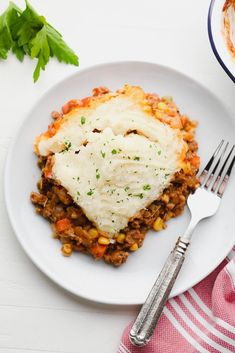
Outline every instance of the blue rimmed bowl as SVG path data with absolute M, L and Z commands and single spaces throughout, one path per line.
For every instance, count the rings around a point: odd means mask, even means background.
M 232 1 L 230 0 L 231 4 L 227 3 L 226 9 L 224 12 L 225 0 L 212 0 L 210 6 L 208 16 L 208 30 L 209 38 L 211 45 L 213 51 L 217 59 L 222 67 L 232 80 L 235 82 L 235 1 L 232 7 Z M 229 48 L 229 43 L 233 45 L 234 49 L 234 56 Z

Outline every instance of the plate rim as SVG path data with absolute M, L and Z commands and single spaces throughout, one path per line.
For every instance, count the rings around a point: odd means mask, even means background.
M 235 83 L 235 77 L 226 65 L 220 55 L 216 47 L 215 42 L 213 37 L 212 20 L 212 15 L 214 7 L 215 1 L 217 0 L 211 0 L 208 13 L 207 20 L 208 35 L 212 50 L 217 60 L 221 66 L 233 82 Z
M 41 95 L 30 108 L 17 128 L 17 130 L 13 136 L 7 154 L 4 167 L 3 186 L 4 199 L 9 220 L 15 236 L 25 253 L 35 266 L 55 284 L 70 294 L 74 295 L 78 298 L 84 299 L 93 303 L 118 306 L 130 306 L 143 304 L 143 301 L 138 300 L 126 301 L 116 301 L 105 299 L 96 299 L 92 296 L 78 292 L 62 281 L 51 271 L 46 268 L 37 256 L 33 258 L 32 252 L 25 241 L 23 237 L 19 235 L 17 227 L 17 222 L 11 210 L 10 203 L 10 198 L 8 194 L 7 178 L 11 164 L 11 158 L 19 136 L 24 126 L 27 122 L 35 108 L 46 96 L 58 86 L 74 77 L 92 69 L 97 69 L 108 66 L 116 65 L 145 64 L 155 66 L 170 71 L 183 77 L 195 84 L 204 90 L 220 104 L 227 113 L 231 120 L 234 120 L 230 111 L 218 96 L 212 92 L 212 91 L 195 79 L 188 75 L 178 70 L 162 64 L 154 62 L 138 60 L 121 60 L 119 61 L 112 61 L 100 63 L 95 65 L 91 65 L 85 68 L 71 74 L 54 84 Z M 227 253 L 219 256 L 215 266 L 203 274 L 203 277 L 194 281 L 190 285 L 190 287 L 186 285 L 169 297 L 174 297 L 186 291 L 198 283 L 210 274 L 225 258 L 231 249 L 229 249 Z

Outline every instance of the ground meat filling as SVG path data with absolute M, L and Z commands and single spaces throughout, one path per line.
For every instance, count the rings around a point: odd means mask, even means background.
M 73 251 L 77 251 L 90 254 L 96 259 L 102 259 L 106 262 L 115 266 L 119 266 L 127 260 L 129 253 L 135 251 L 142 246 L 145 237 L 148 230 L 152 228 L 158 232 L 166 227 L 165 222 L 171 218 L 177 216 L 182 213 L 189 193 L 194 192 L 199 184 L 196 175 L 199 165 L 199 159 L 196 153 L 198 146 L 194 138 L 194 132 L 196 124 L 187 118 L 180 116 L 183 123 L 184 138 L 188 145 L 188 151 L 186 157 L 186 167 L 177 173 L 175 175 L 169 186 L 165 189 L 160 199 L 155 201 L 145 209 L 141 210 L 115 238 L 110 241 L 102 231 L 96 229 L 92 223 L 88 220 L 83 211 L 73 200 L 68 194 L 65 188 L 57 184 L 55 180 L 51 179 L 48 173 L 48 163 L 50 163 L 50 157 L 39 157 L 38 164 L 43 173 L 38 183 L 38 192 L 31 192 L 31 201 L 35 206 L 36 212 L 51 221 L 54 237 L 60 240 L 62 244 L 62 252 L 64 256 L 70 256 Z M 157 95 L 148 95 L 148 99 L 153 111 L 155 112 L 160 99 Z M 94 95 L 106 94 L 109 91 L 103 86 L 102 89 L 98 89 L 94 90 Z M 174 103 L 170 101 L 169 104 L 175 114 L 179 114 Z M 53 112 L 53 118 L 61 117 L 61 113 Z

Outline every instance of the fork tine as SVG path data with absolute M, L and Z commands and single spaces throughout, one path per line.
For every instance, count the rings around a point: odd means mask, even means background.
M 224 140 L 222 140 L 214 152 L 214 153 L 203 170 L 199 177 L 199 180 L 201 184 L 202 187 L 206 179 L 206 177 L 210 168 L 219 152 L 224 142 Z
M 224 176 L 222 181 L 219 186 L 217 193 L 218 196 L 221 197 L 223 196 L 225 190 L 231 173 L 234 165 L 235 163 L 235 155 L 234 155 L 231 162 L 230 163 L 227 168 L 227 170 Z M 222 172 L 220 172 L 220 177 L 222 174 L 223 170 L 224 170 L 231 155 L 235 147 L 235 145 L 234 144 L 228 156 L 225 161 L 223 166 L 222 167 Z
M 209 176 L 208 180 L 206 182 L 205 187 L 208 188 L 212 185 L 212 181 L 214 177 L 214 175 L 216 172 L 218 168 L 218 167 L 223 159 L 224 156 L 226 151 L 229 144 L 228 142 L 227 142 L 219 157 L 217 162 L 215 166 Z
M 221 179 L 223 172 L 228 161 L 234 149 L 234 146 L 233 146 L 230 151 L 225 160 L 216 178 L 212 187 L 212 190 L 214 193 L 217 188 Z

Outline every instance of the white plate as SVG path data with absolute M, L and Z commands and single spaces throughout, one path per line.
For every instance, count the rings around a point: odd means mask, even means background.
M 191 118 L 200 121 L 196 136 L 200 146 L 200 153 L 203 165 L 222 137 L 232 141 L 235 133 L 234 123 L 223 105 L 209 91 L 193 80 L 174 70 L 155 64 L 139 62 L 122 62 L 96 66 L 79 72 L 56 85 L 41 98 L 28 115 L 15 140 L 8 155 L 5 173 L 5 192 L 7 207 L 11 222 L 20 243 L 33 262 L 51 279 L 62 287 L 75 294 L 85 298 L 99 302 L 113 304 L 138 304 L 143 303 L 167 256 L 179 235 L 183 233 L 189 221 L 189 213 L 186 208 L 183 215 L 170 221 L 166 230 L 159 233 L 149 232 L 141 249 L 130 256 L 126 264 L 119 268 L 114 268 L 102 262 L 96 262 L 90 257 L 76 252 L 69 258 L 63 257 L 60 252 L 61 245 L 59 241 L 52 238 L 49 223 L 41 217 L 35 214 L 34 208 L 29 200 L 29 195 L 32 190 L 36 190 L 36 183 L 40 175 L 33 152 L 33 143 L 35 136 L 45 130 L 50 120 L 50 112 L 55 109 L 59 109 L 67 100 L 78 97 L 84 97 L 90 94 L 93 87 L 105 85 L 114 90 L 121 87 L 126 83 L 134 85 L 140 85 L 147 92 L 156 92 L 162 95 L 172 95 L 180 108 L 181 112 L 187 113 Z M 234 195 L 234 174 L 223 199 L 222 206 L 214 217 L 204 221 L 197 227 L 182 271 L 172 292 L 172 296 L 179 294 L 198 282 L 213 270 L 225 257 L 235 242 L 234 219 L 235 210 Z
M 225 1 L 226 0 L 212 0 L 210 6 L 208 16 L 208 30 L 209 38 L 211 45 L 213 51 L 218 61 L 222 67 L 232 80 L 235 82 L 235 59 L 232 58 L 227 48 L 225 39 L 222 33 L 222 11 Z

